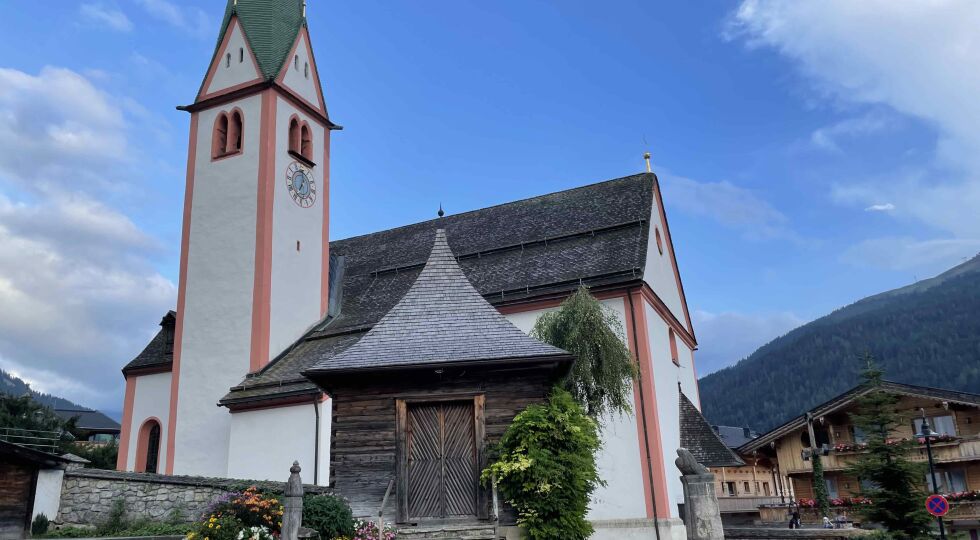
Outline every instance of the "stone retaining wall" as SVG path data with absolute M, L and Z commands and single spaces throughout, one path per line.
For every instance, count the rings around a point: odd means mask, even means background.
M 56 523 L 68 525 L 96 525 L 107 519 L 116 499 L 123 499 L 128 519 L 143 519 L 166 520 L 176 511 L 183 522 L 197 520 L 213 500 L 226 493 L 254 485 L 268 491 L 282 492 L 285 482 L 276 482 L 164 475 L 88 469 L 65 471 Z M 305 493 L 331 493 L 330 489 L 323 486 L 304 485 Z
M 815 540 L 847 540 L 869 536 L 873 531 L 858 529 L 799 529 L 777 528 L 753 528 L 725 527 L 724 532 L 725 539 L 752 539 L 775 540 L 800 540 L 804 539 Z

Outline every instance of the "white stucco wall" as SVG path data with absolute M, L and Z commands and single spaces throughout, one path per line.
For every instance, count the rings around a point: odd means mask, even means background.
M 136 376 L 135 385 L 131 429 L 129 436 L 129 444 L 127 453 L 126 470 L 133 471 L 135 466 L 140 427 L 150 418 L 157 418 L 161 424 L 161 442 L 159 453 L 158 470 L 162 471 L 167 458 L 166 437 L 169 420 L 169 412 L 171 388 L 171 372 Z
M 41 469 L 38 473 L 34 502 L 33 513 L 30 520 L 32 520 L 40 514 L 44 514 L 50 521 L 57 517 L 60 504 L 61 491 L 64 472 L 62 469 Z
M 277 97 L 276 130 L 276 156 L 274 184 L 270 326 L 270 359 L 293 343 L 320 319 L 321 295 L 322 252 L 325 241 L 322 227 L 327 186 L 323 182 L 323 173 L 327 165 L 324 161 L 324 129 L 311 118 L 303 114 L 284 99 Z M 298 115 L 299 120 L 307 122 L 312 132 L 313 144 L 313 162 L 318 165 L 310 170 L 317 191 L 315 203 L 307 208 L 300 207 L 292 198 L 287 188 L 286 175 L 287 167 L 296 160 L 288 154 L 288 126 L 292 114 Z M 296 241 L 300 241 L 300 251 L 296 249 Z
M 254 95 L 213 109 L 200 112 L 186 277 L 176 427 L 174 473 L 222 477 L 226 473 L 230 418 L 229 410 L 215 406 L 217 401 L 249 371 L 255 260 L 255 239 L 261 97 Z M 220 110 L 230 110 L 237 105 L 244 114 L 243 152 L 239 155 L 211 161 L 211 135 L 215 118 Z
M 283 77 L 283 85 L 302 97 L 311 104 L 319 108 L 320 104 L 319 97 L 316 90 L 315 79 L 316 75 L 306 43 L 305 35 L 306 30 L 302 29 L 297 38 L 298 41 L 294 55 L 287 59 L 286 71 Z M 305 71 L 308 64 L 308 77 Z
M 599 476 L 607 481 L 606 487 L 599 487 L 593 495 L 589 516 L 593 520 L 646 518 L 646 498 L 643 485 L 643 470 L 635 414 L 605 417 L 602 421 L 602 436 L 604 445 L 597 459 Z M 548 310 L 538 310 L 507 315 L 508 319 L 523 331 L 530 332 L 537 318 Z M 601 303 L 613 310 L 622 325 L 625 333 L 625 304 L 622 298 L 605 300 Z
M 305 483 L 314 483 L 314 462 L 316 427 L 316 414 L 312 402 L 308 404 L 231 413 L 230 443 L 228 449 L 228 477 L 255 480 L 285 481 L 289 475 L 289 469 L 294 461 L 298 461 L 302 469 L 302 478 Z M 320 446 L 319 473 L 315 481 L 320 485 L 329 485 L 330 438 L 332 407 L 332 401 L 328 399 L 317 405 L 320 412 Z
M 240 26 L 236 21 L 229 28 L 230 38 L 227 46 L 215 57 L 214 61 L 217 65 L 211 81 L 204 94 L 211 94 L 239 84 L 253 80 L 261 76 L 253 60 Z M 229 52 L 231 56 L 230 65 L 226 64 L 226 56 Z M 243 60 L 239 61 L 239 52 L 242 48 L 244 53 Z
M 677 505 L 683 501 L 683 492 L 678 469 L 673 466 L 677 449 L 680 445 L 679 406 L 678 383 L 683 392 L 697 405 L 696 381 L 691 363 L 691 352 L 681 340 L 677 339 L 678 353 L 680 366 L 675 365 L 671 359 L 668 326 L 661 317 L 647 302 L 643 302 L 647 322 L 657 406 L 670 509 L 672 517 L 679 517 Z
M 669 249 L 665 225 L 662 220 L 656 197 L 654 195 L 650 220 L 650 226 L 645 265 L 643 275 L 644 280 L 664 303 L 681 324 L 686 324 L 686 319 L 672 259 Z M 659 252 L 656 240 L 656 233 L 659 230 L 663 246 L 663 254 Z

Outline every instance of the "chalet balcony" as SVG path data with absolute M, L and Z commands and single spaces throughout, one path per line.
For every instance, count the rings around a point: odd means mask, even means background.
M 727 496 L 719 495 L 718 500 L 719 506 L 722 513 L 736 513 L 757 512 L 761 506 L 768 506 L 786 504 L 792 500 L 788 497 L 781 498 L 777 496 Z
M 960 437 L 945 441 L 937 441 L 932 444 L 934 460 L 938 463 L 951 463 L 973 461 L 980 461 L 980 436 Z M 820 457 L 826 471 L 841 471 L 849 467 L 857 456 L 866 451 L 858 447 L 846 447 L 842 449 L 832 448 L 829 455 Z M 798 474 L 811 472 L 811 462 L 797 458 L 787 469 L 787 474 Z M 920 444 L 917 449 L 910 453 L 910 460 L 926 462 L 927 458 L 925 444 Z
M 950 504 L 950 512 L 943 518 L 947 520 L 975 520 L 980 519 L 980 500 L 964 500 L 962 501 L 952 501 Z

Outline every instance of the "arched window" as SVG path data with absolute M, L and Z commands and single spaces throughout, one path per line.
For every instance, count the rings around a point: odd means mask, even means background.
M 311 131 L 305 121 L 301 128 L 301 155 L 311 161 L 313 157 L 313 147 Z
M 240 47 L 239 52 L 239 61 L 241 64 L 244 60 L 244 51 L 243 47 Z
M 309 65 L 310 64 L 306 63 L 304 65 L 304 76 L 305 78 L 309 78 Z
M 300 153 L 301 149 L 301 137 L 299 120 L 294 117 L 290 121 L 288 139 L 288 148 L 290 152 Z
M 668 328 L 669 336 L 670 351 L 672 362 L 676 365 L 680 366 L 676 336 L 673 329 Z
M 243 146 L 244 120 L 242 112 L 236 108 L 229 113 L 223 111 L 219 113 L 215 121 L 212 146 L 212 160 L 230 155 L 241 153 Z
M 230 67 L 231 61 L 231 53 L 227 53 L 226 56 L 226 68 Z
M 655 230 L 655 238 L 658 250 L 660 255 L 663 255 L 663 244 L 661 234 L 658 227 L 656 227 Z
M 212 158 L 224 156 L 227 150 L 229 123 L 228 115 L 224 112 L 220 112 L 216 119 L 213 136 L 212 149 Z
M 299 59 L 298 55 L 295 55 L 294 58 L 294 69 L 298 71 L 298 67 Z
M 139 431 L 137 441 L 135 471 L 142 472 L 157 473 L 158 467 L 160 446 L 161 428 L 159 420 L 155 418 L 149 418 L 144 422 Z
M 231 114 L 228 135 L 228 145 L 226 149 L 226 153 L 240 152 L 242 150 L 243 128 L 243 124 L 242 115 L 240 111 L 236 109 Z

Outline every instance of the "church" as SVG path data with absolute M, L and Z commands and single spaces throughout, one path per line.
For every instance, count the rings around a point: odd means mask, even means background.
M 599 538 L 683 538 L 681 475 L 673 464 L 677 448 L 685 446 L 709 467 L 739 464 L 701 418 L 694 355 L 697 346 L 656 174 L 650 171 L 449 216 L 347 239 L 330 238 L 330 140 L 340 128 L 328 115 L 302 0 L 228 0 L 213 56 L 194 103 L 179 108 L 191 115 L 176 309 L 163 315 L 158 333 L 122 371 L 126 382 L 118 470 L 279 481 L 297 459 L 307 482 L 333 486 L 359 516 L 375 515 L 390 484 L 394 487 L 389 515 L 406 524 L 438 518 L 488 519 L 488 493 L 476 482 L 488 448 L 522 406 L 543 400 L 550 385 L 575 361 L 566 353 L 527 336 L 538 317 L 584 285 L 619 319 L 640 371 L 633 389 L 633 414 L 604 417 L 599 470 L 607 484 L 594 494 L 589 516 Z M 425 445 L 454 450 L 423 458 Z

